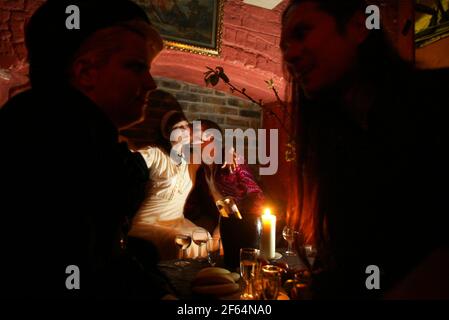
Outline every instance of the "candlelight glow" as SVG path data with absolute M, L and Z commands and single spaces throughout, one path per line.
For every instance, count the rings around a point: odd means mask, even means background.
M 271 209 L 269 208 L 265 208 L 264 213 L 264 215 L 268 216 L 271 215 Z
M 261 218 L 262 226 L 262 232 L 261 236 L 260 247 L 262 255 L 268 259 L 273 259 L 275 256 L 275 250 L 276 228 L 276 216 L 271 214 L 271 210 L 269 208 L 265 208 L 264 213 Z

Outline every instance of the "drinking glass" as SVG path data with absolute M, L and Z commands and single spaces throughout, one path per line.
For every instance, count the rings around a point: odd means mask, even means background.
M 179 254 L 180 260 L 174 263 L 176 266 L 183 267 L 190 264 L 190 262 L 186 260 L 185 259 L 185 250 L 190 246 L 191 242 L 191 236 L 187 234 L 177 234 L 175 237 L 175 243 L 177 246 L 179 250 Z
M 266 265 L 261 268 L 262 276 L 263 298 L 266 300 L 276 300 L 278 296 L 280 288 L 281 282 L 281 268 L 273 265 Z
M 211 266 L 215 266 L 218 262 L 220 258 L 221 240 L 219 236 L 215 236 L 209 238 L 206 245 L 208 254 L 208 261 Z
M 310 267 L 313 267 L 315 259 L 317 254 L 317 250 L 315 246 L 311 244 L 306 244 L 303 246 L 304 250 L 303 248 L 306 257 L 309 263 Z
M 242 284 L 243 288 L 241 295 L 241 300 L 252 300 L 257 299 L 253 289 L 253 280 L 257 277 L 258 269 L 258 259 L 260 252 L 260 250 L 253 248 L 240 248 L 240 272 L 242 280 Z
M 199 249 L 199 253 L 198 254 L 199 260 L 206 260 L 205 256 L 203 254 L 203 244 L 206 248 L 206 257 L 207 255 L 207 247 L 206 245 L 209 238 L 209 236 L 208 232 L 204 229 L 198 228 L 200 229 L 195 229 L 192 234 L 192 239 L 195 244 L 198 245 Z
M 283 237 L 287 242 L 288 244 L 288 248 L 286 252 L 284 253 L 288 256 L 295 256 L 296 254 L 294 250 L 292 249 L 292 245 L 296 238 L 298 234 L 298 231 L 295 230 L 291 227 L 287 225 L 283 228 L 283 229 L 282 233 Z

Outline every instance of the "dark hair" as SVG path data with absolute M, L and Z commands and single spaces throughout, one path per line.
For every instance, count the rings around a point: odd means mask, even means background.
M 336 19 L 337 27 L 342 31 L 347 23 L 356 12 L 363 10 L 366 5 L 366 1 L 362 0 L 291 0 L 286 8 L 283 13 L 282 18 L 283 24 L 290 9 L 301 3 L 308 2 L 314 2 L 318 4 L 320 9 L 334 17 Z
M 396 67 L 411 68 L 410 64 L 402 59 L 391 43 L 382 26 L 379 30 L 375 29 L 370 31 L 369 35 L 359 48 L 359 61 L 361 65 L 371 69 L 363 71 L 368 73 L 372 71 L 379 73 L 378 70 L 386 70 L 392 66 Z M 286 19 L 289 12 L 296 6 L 302 3 L 309 2 L 317 3 L 320 9 L 334 17 L 338 28 L 340 32 L 344 32 L 347 24 L 354 15 L 359 12 L 364 12 L 365 7 L 368 5 L 368 1 L 362 0 L 290 0 L 282 15 L 282 27 L 286 23 Z
M 222 132 L 222 130 L 219 125 L 215 122 L 207 119 L 198 119 L 194 121 L 200 121 L 201 123 L 201 127 L 202 131 L 204 131 L 208 129 L 215 129 L 221 132 Z
M 31 17 L 25 28 L 25 42 L 28 52 L 30 79 L 32 86 L 67 84 L 69 80 L 68 68 L 75 53 L 84 41 L 97 30 L 113 26 L 126 21 L 135 20 L 141 20 L 149 24 L 150 23 L 144 11 L 137 5 L 129 0 L 111 0 L 106 2 L 101 0 L 47 0 Z M 75 5 L 79 8 L 80 16 L 80 28 L 71 30 L 66 28 L 66 19 L 70 16 L 66 12 L 66 8 L 70 5 Z
M 171 132 L 174 125 L 182 121 L 188 121 L 186 117 L 182 111 L 178 111 L 174 110 L 173 111 L 169 111 L 169 113 L 167 113 L 168 117 L 169 118 L 162 119 L 163 123 L 161 123 L 161 132 L 163 136 L 167 139 L 167 137 L 169 137 Z
M 213 129 L 217 130 L 221 133 L 222 133 L 222 129 L 221 128 L 216 122 L 206 119 L 197 119 L 194 121 L 200 121 L 201 123 L 201 130 L 204 131 L 208 130 L 209 129 Z M 226 154 L 225 146 L 223 143 L 222 148 L 222 160 L 221 158 L 222 163 L 224 163 Z M 213 170 L 213 174 L 215 174 L 218 169 L 221 168 L 221 165 L 218 165 L 214 163 Z
M 316 243 L 318 247 L 324 246 L 329 236 L 329 230 L 326 224 L 329 212 L 320 208 L 323 201 L 321 190 L 327 187 L 327 182 L 322 173 L 314 167 L 316 162 L 324 159 L 317 159 L 315 151 L 316 145 L 314 140 L 319 133 L 319 128 L 311 128 L 310 115 L 307 111 L 307 106 L 309 102 L 305 97 L 299 85 L 287 73 L 285 78 L 290 79 L 289 95 L 292 103 L 292 112 L 295 126 L 294 133 L 296 138 L 298 185 L 298 198 L 293 201 L 289 215 L 302 231 L 302 235 L 308 240 Z M 362 77 L 366 77 L 368 82 L 375 85 L 383 82 L 384 78 L 413 68 L 411 64 L 403 60 L 391 44 L 385 32 L 381 30 L 371 30 L 364 42 L 358 47 L 358 59 L 356 63 Z M 286 24 L 287 13 L 300 3 L 309 2 L 317 3 L 322 10 L 334 17 L 340 32 L 344 32 L 347 24 L 353 16 L 368 4 L 362 0 L 291 0 L 283 13 L 282 24 Z M 284 65 L 284 70 L 288 71 Z

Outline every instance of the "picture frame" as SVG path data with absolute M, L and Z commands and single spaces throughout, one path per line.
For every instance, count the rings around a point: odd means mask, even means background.
M 439 40 L 449 36 L 449 0 L 415 0 L 415 47 L 420 48 L 433 43 Z
M 223 8 L 225 0 L 132 0 L 143 8 L 147 14 L 151 22 L 160 33 L 164 41 L 166 48 L 179 50 L 202 55 L 213 56 L 219 56 L 221 48 L 222 27 L 223 19 Z

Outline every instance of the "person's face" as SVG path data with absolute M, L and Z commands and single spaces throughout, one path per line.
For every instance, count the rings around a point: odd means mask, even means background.
M 171 138 L 173 138 L 176 140 L 171 140 L 171 145 L 181 144 L 183 145 L 190 144 L 191 138 L 191 132 L 189 123 L 185 120 L 182 120 L 174 125 L 171 129 L 171 133 L 170 134 Z
M 339 30 L 334 17 L 321 10 L 316 2 L 306 1 L 291 8 L 287 14 L 283 27 L 281 37 L 281 47 L 284 59 L 290 73 L 302 86 L 307 95 L 312 97 L 323 90 L 331 87 L 339 82 L 353 67 L 357 57 L 358 44 L 365 39 L 366 29 L 362 31 L 360 21 L 350 21 L 344 30 Z
M 158 53 L 154 51 L 148 42 L 142 37 L 132 32 L 127 31 L 119 38 L 121 42 L 121 49 L 111 55 L 106 63 L 101 64 L 95 68 L 94 77 L 89 95 L 107 114 L 118 128 L 123 128 L 142 120 L 144 107 L 148 93 L 157 87 L 150 73 L 151 63 Z

